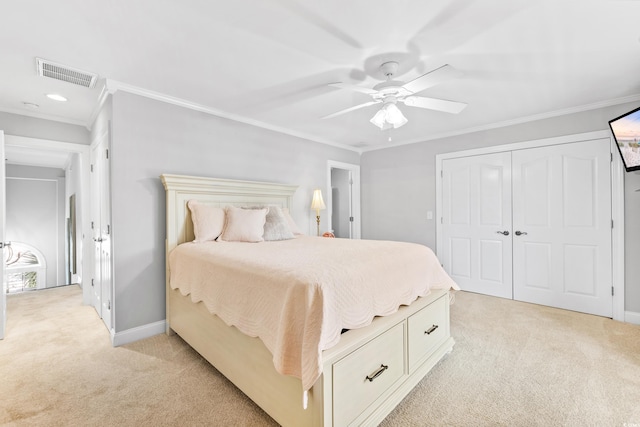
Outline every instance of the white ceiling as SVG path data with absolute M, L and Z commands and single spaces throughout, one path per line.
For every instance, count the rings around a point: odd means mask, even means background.
M 112 87 L 165 95 L 203 109 L 317 141 L 362 149 L 420 141 L 523 120 L 640 99 L 640 1 L 422 0 L 270 0 L 205 1 L 201 0 L 76 0 L 46 1 L 22 0 L 4 4 L 0 38 L 2 49 L 0 73 L 0 110 L 90 126 L 105 80 Z M 371 87 L 382 80 L 377 67 L 388 60 L 400 61 L 400 80 L 407 81 L 448 63 L 464 75 L 426 90 L 419 95 L 465 102 L 469 106 L 457 115 L 399 105 L 410 122 L 397 130 L 382 131 L 368 122 L 380 106 L 371 106 L 327 120 L 320 117 L 371 100 L 366 94 L 330 87 L 327 83 L 342 82 Z M 36 75 L 36 56 L 100 75 L 97 88 L 89 89 Z M 70 101 L 61 104 L 47 99 L 45 93 L 63 93 Z M 37 110 L 25 109 L 24 101 L 41 105 Z

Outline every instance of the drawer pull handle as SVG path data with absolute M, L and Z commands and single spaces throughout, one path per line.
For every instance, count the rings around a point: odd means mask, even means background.
M 371 382 L 379 376 L 387 369 L 388 369 L 388 365 L 381 365 L 381 367 L 376 370 L 377 371 L 373 373 L 371 377 L 369 376 L 365 376 L 367 377 L 365 378 Z
M 434 325 L 426 331 L 425 330 L 425 334 L 429 335 L 433 332 L 438 328 L 438 325 Z

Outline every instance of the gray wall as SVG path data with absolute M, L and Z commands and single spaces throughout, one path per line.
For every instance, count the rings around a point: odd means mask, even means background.
M 303 231 L 312 232 L 310 204 L 314 188 L 325 188 L 327 181 L 327 161 L 332 160 L 356 164 L 360 163 L 358 153 L 281 134 L 122 92 L 116 92 L 112 98 L 111 113 L 106 112 L 101 125 L 112 114 L 111 176 L 114 277 L 115 288 L 114 303 L 116 332 L 125 330 L 165 319 L 165 194 L 158 175 L 165 173 L 275 182 L 300 185 L 295 195 L 292 215 Z
M 436 203 L 435 172 L 435 155 L 464 150 L 608 129 L 608 121 L 637 107 L 637 103 L 630 103 L 479 132 L 363 153 L 361 160 L 362 202 L 363 221 L 362 226 L 362 237 L 370 239 L 388 239 L 422 243 L 435 249 L 436 237 L 436 219 L 427 220 L 427 211 L 435 212 Z M 639 176 L 626 173 L 625 198 L 626 227 L 625 232 L 626 290 L 626 310 L 640 313 L 640 268 L 635 260 L 640 259 L 640 241 L 638 232 L 640 217 L 640 194 L 632 191 L 640 187 Z
M 11 241 L 19 241 L 33 246 L 43 254 L 47 264 L 46 287 L 65 285 L 65 183 L 64 170 L 60 169 L 11 165 L 6 165 L 6 240 Z

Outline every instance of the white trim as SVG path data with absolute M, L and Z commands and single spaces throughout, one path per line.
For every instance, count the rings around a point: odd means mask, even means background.
M 628 323 L 639 325 L 640 325 L 640 312 L 636 312 L 626 311 L 624 314 L 624 321 Z
M 371 151 L 399 146 L 412 144 L 439 139 L 495 129 L 551 118 L 617 105 L 640 101 L 640 94 L 635 94 L 625 97 L 612 99 L 584 105 L 527 116 L 505 121 L 497 122 L 484 125 L 447 132 L 425 137 L 417 138 L 392 144 L 388 144 L 368 148 L 364 147 L 360 150 L 363 152 Z
M 117 333 L 112 329 L 110 331 L 112 346 L 116 347 L 134 342 L 161 334 L 165 333 L 166 327 L 166 320 L 156 322 L 125 330 Z
M 106 82 L 106 86 L 108 93 L 113 94 L 119 90 L 174 105 L 242 123 L 303 139 L 328 145 L 360 153 L 363 151 L 359 148 L 330 141 L 313 135 L 307 134 L 238 115 L 183 99 L 152 91 L 142 88 L 108 79 Z
M 352 171 L 353 184 L 352 189 L 352 210 L 354 218 L 353 226 L 353 239 L 361 239 L 361 200 L 360 167 L 359 165 L 330 160 L 327 160 L 327 186 L 326 190 L 327 198 L 328 222 L 327 224 L 330 231 L 332 228 L 332 218 L 331 214 L 332 210 L 331 169 L 333 168 Z
M 614 155 L 611 170 L 611 187 L 612 218 L 614 222 L 614 227 L 612 233 L 612 284 L 615 290 L 613 298 L 613 310 L 612 315 L 614 320 L 624 321 L 626 315 L 624 311 L 625 304 L 624 255 L 624 175 L 621 168 L 619 156 Z M 615 153 L 610 130 L 602 130 L 577 134 L 514 143 L 441 154 L 436 155 L 436 254 L 440 253 L 442 246 L 442 226 L 441 222 L 442 210 L 442 161 L 449 159 L 525 149 L 539 147 L 586 141 L 605 138 L 611 141 L 610 153 Z

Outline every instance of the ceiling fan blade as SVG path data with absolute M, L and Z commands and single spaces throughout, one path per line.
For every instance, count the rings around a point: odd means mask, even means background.
M 448 80 L 459 77 L 463 74 L 460 71 L 449 65 L 445 63 L 445 65 L 421 76 L 403 85 L 403 87 L 413 93 L 417 93 Z
M 371 95 L 374 94 L 378 93 L 378 91 L 368 88 L 360 86 L 337 82 L 339 83 L 330 83 L 329 86 L 346 89 L 363 93 Z
M 371 102 L 364 103 L 336 112 L 323 117 L 321 118 L 324 119 L 333 118 L 333 117 L 352 111 L 372 105 L 377 104 L 383 102 L 381 101 L 369 101 Z
M 439 99 L 416 96 L 410 96 L 400 101 L 405 102 L 405 105 L 410 106 L 434 110 L 456 114 L 462 111 L 467 105 L 466 103 Z

